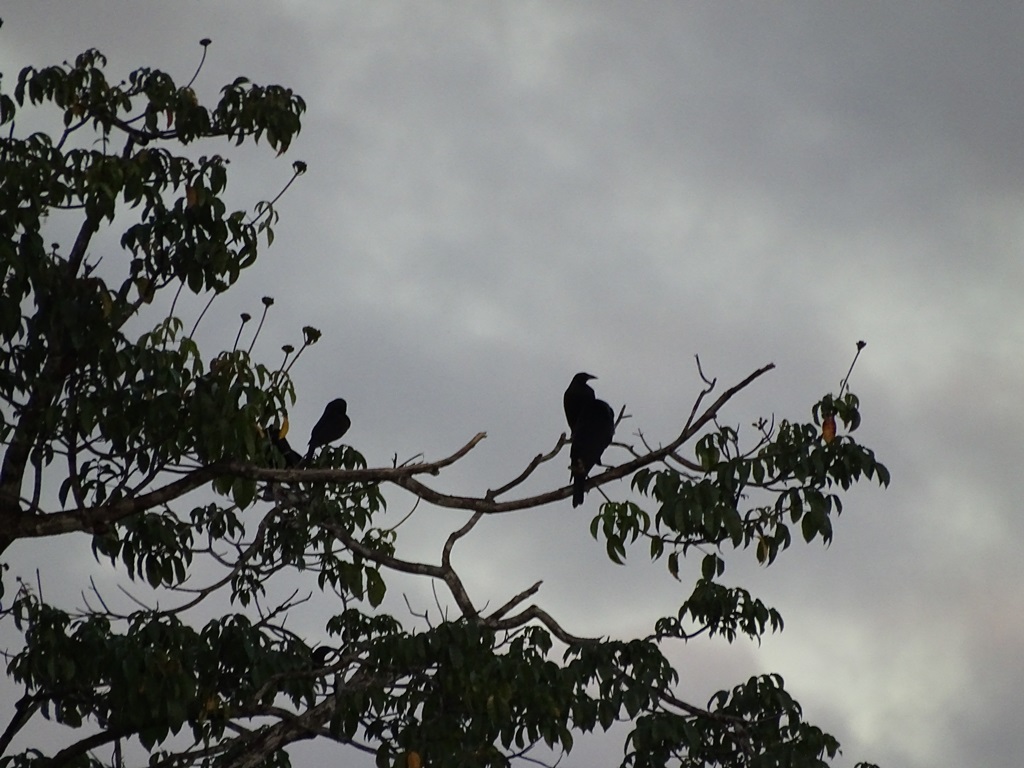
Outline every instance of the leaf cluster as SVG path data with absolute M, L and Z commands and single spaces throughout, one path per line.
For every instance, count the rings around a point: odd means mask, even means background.
M 297 705 L 315 700 L 314 680 L 308 673 L 310 648 L 295 639 L 277 637 L 266 627 L 254 626 L 240 614 L 213 620 L 197 631 L 175 616 L 143 611 L 114 622 L 108 616 L 92 615 L 76 618 L 43 603 L 24 589 L 9 610 L 17 628 L 26 628 L 26 647 L 10 663 L 9 675 L 29 691 L 56 692 L 49 695 L 32 694 L 25 697 L 49 719 L 77 729 L 89 720 L 113 734 L 134 734 L 144 748 L 151 749 L 188 726 L 196 742 L 208 745 L 222 736 L 230 715 L 247 713 L 259 704 L 267 705 L 284 695 Z
M 739 431 L 724 425 L 703 436 L 694 447 L 696 461 L 687 472 L 672 467 L 641 469 L 632 476 L 631 488 L 657 504 L 652 515 L 632 501 L 607 503 L 591 522 L 591 535 L 604 540 L 609 557 L 617 563 L 625 560 L 627 545 L 645 538 L 652 560 L 665 558 L 669 572 L 679 579 L 682 559 L 692 547 L 706 553 L 702 563 L 702 576 L 707 582 L 722 575 L 725 561 L 717 554 L 724 548 L 754 548 L 758 562 L 769 565 L 792 544 L 791 525 L 799 525 L 800 534 L 807 543 L 817 539 L 828 545 L 833 535 L 833 516 L 842 513 L 842 502 L 837 490 L 847 490 L 862 477 L 876 478 L 883 487 L 889 484 L 889 470 L 875 458 L 874 453 L 846 433 L 827 442 L 821 436 L 820 421 L 822 412 L 838 413 L 851 433 L 860 425 L 859 400 L 851 392 L 839 399 L 827 394 L 812 409 L 814 423 L 781 422 L 776 429 L 758 423 L 758 440 L 750 449 L 741 448 Z

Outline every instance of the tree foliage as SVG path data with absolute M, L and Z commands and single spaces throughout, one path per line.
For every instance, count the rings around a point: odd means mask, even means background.
M 8 649 L 8 685 L 21 693 L 0 739 L 0 765 L 111 765 L 140 749 L 154 766 L 286 766 L 289 744 L 314 737 L 373 754 L 378 765 L 504 766 L 522 756 L 567 753 L 580 733 L 629 722 L 622 766 L 825 766 L 840 748 L 835 738 L 807 722 L 778 675 L 754 677 L 699 703 L 688 701 L 667 649 L 702 634 L 756 638 L 783 628 L 781 615 L 745 589 L 725 583 L 726 558 L 747 552 L 768 567 L 795 541 L 831 541 L 843 491 L 864 477 L 888 484 L 887 470 L 850 435 L 860 423 L 859 402 L 849 391 L 821 398 L 806 421 L 759 422 L 748 436 L 717 421 L 724 406 L 773 367 L 769 364 L 723 392 L 707 378 L 687 420 L 667 446 L 619 445 L 625 460 L 589 480 L 591 487 L 630 477 L 631 493 L 601 506 L 589 529 L 614 563 L 639 555 L 661 561 L 677 580 L 685 557 L 700 558 L 700 574 L 682 605 L 634 640 L 578 637 L 532 600 L 540 585 L 527 586 L 496 609 L 483 609 L 451 560 L 484 515 L 512 513 L 569 498 L 569 486 L 530 496 L 512 495 L 538 466 L 564 453 L 565 434 L 505 486 L 470 497 L 439 493 L 423 480 L 458 461 L 485 437 L 481 433 L 448 458 L 371 469 L 352 447 L 326 448 L 312 464 L 289 468 L 268 436 L 296 399 L 289 366 L 320 335 L 314 328 L 274 366 L 253 358 L 252 345 L 210 352 L 174 309 L 182 292 L 213 298 L 227 291 L 273 237 L 274 203 L 231 211 L 226 200 L 229 146 L 251 142 L 284 154 L 298 132 L 305 104 L 292 90 L 236 79 L 211 107 L 163 72 L 145 67 L 111 83 L 103 56 L 93 49 L 59 66 L 23 69 L 14 82 L 0 81 L 0 269 L 0 398 L 0 548 L 9 555 L 26 539 L 66 534 L 61 546 L 111 564 L 140 599 L 121 612 L 93 591 L 74 607 L 44 600 L 43 582 L 3 566 L 2 620 L 19 644 Z M 403 558 L 396 529 L 381 522 L 388 485 L 403 487 L 427 505 L 467 510 L 468 521 L 448 536 L 434 563 Z M 389 581 L 399 572 L 435 582 L 449 593 L 454 610 L 439 621 L 391 614 L 382 607 Z M 306 639 L 288 624 L 304 603 L 290 588 L 297 583 L 334 598 L 319 639 Z M 22 116 L 60 121 L 52 131 L 19 132 Z

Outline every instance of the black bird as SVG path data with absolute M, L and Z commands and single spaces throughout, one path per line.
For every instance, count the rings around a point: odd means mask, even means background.
M 590 470 L 600 462 L 603 453 L 612 441 L 615 425 L 615 412 L 607 402 L 597 399 L 593 390 L 586 382 L 597 377 L 582 372 L 575 375 L 564 395 L 563 402 L 567 421 L 571 431 L 570 466 L 573 483 L 573 507 L 583 504 L 585 483 Z
M 573 432 L 570 454 L 573 483 L 573 507 L 581 506 L 584 499 L 584 485 L 590 470 L 600 462 L 603 452 L 610 444 L 614 435 L 615 415 L 611 406 L 603 400 L 596 399 L 584 405 Z
M 351 425 L 350 419 L 347 415 L 347 404 L 344 399 L 338 398 L 329 402 L 319 420 L 313 428 L 311 432 L 307 454 L 307 459 L 310 458 L 315 448 L 338 440 L 347 432 Z
M 302 456 L 292 448 L 286 438 L 281 435 L 282 431 L 286 431 L 287 420 L 283 426 L 273 425 L 267 427 L 266 432 L 272 446 L 282 457 L 285 469 L 297 468 L 303 460 Z M 282 487 L 279 483 L 272 482 L 267 485 L 262 494 L 261 499 L 268 501 L 274 500 Z
M 584 406 L 596 399 L 595 392 L 586 382 L 597 378 L 589 373 L 580 372 L 575 375 L 563 396 L 563 405 L 571 436 L 575 428 L 576 421 Z

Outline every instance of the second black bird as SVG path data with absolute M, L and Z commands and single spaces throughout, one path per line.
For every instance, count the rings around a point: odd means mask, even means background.
M 610 444 L 614 435 L 615 423 L 615 412 L 608 403 L 597 398 L 587 381 L 597 377 L 584 373 L 579 373 L 573 379 L 562 400 L 571 432 L 570 467 L 573 484 L 573 508 L 583 504 L 585 483 L 591 469 L 600 462 L 603 452 Z
M 302 456 L 292 448 L 286 438 L 281 436 L 281 428 L 277 426 L 272 426 L 268 428 L 268 434 L 271 444 L 276 448 L 283 458 L 285 468 L 289 469 L 297 467 L 302 460 Z
M 326 445 L 339 439 L 347 432 L 351 425 L 351 421 L 347 414 L 347 402 L 343 399 L 339 398 L 333 400 L 328 403 L 322 415 L 311 431 L 307 456 L 307 460 L 317 447 Z

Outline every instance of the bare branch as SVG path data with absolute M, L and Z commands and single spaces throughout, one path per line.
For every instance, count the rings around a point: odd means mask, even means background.
M 354 538 L 345 528 L 335 523 L 322 522 L 321 526 L 332 533 L 347 547 L 360 556 L 377 564 L 398 571 L 418 575 L 423 575 L 438 579 L 445 580 L 446 569 L 440 566 L 405 560 L 368 547 Z
M 554 458 L 569 441 L 565 433 L 562 433 L 559 437 L 554 448 L 548 454 L 538 454 L 518 477 L 495 490 L 488 490 L 484 497 L 490 501 L 525 481 L 536 468 L 541 464 Z
M 598 638 L 586 638 L 574 636 L 567 632 L 546 612 L 535 605 L 529 605 L 524 611 L 510 618 L 484 622 L 490 627 L 497 630 L 511 630 L 522 626 L 533 620 L 537 620 L 542 624 L 554 635 L 568 645 L 578 645 L 599 642 Z
M 695 417 L 696 405 L 679 436 L 665 446 L 610 469 L 588 480 L 586 487 L 593 488 L 630 475 L 642 468 L 664 460 L 713 420 L 725 404 L 759 377 L 775 368 L 771 363 L 756 370 L 717 398 L 699 417 Z M 491 499 L 443 494 L 432 489 L 408 475 L 386 479 L 413 493 L 428 502 L 441 507 L 470 510 L 490 514 L 498 514 L 536 507 L 568 498 L 573 492 L 571 485 L 534 496 L 503 502 L 496 502 Z M 699 403 L 710 389 L 705 389 L 698 398 Z
M 350 549 L 364 558 L 385 567 L 402 572 L 429 576 L 445 583 L 463 614 L 468 618 L 476 618 L 479 614 L 458 574 L 447 562 L 440 566 L 403 560 L 366 546 L 351 536 L 349 532 L 339 525 L 328 523 L 322 523 L 323 527 L 331 532 Z M 464 527 L 452 533 L 446 545 L 446 552 L 450 552 L 450 548 L 457 538 L 470 530 L 479 518 L 476 514 Z
M 698 463 L 684 457 L 673 450 L 667 457 L 675 461 L 688 470 L 695 472 L 702 472 L 703 468 Z
M 451 533 L 446 541 L 442 551 L 442 568 L 451 569 L 450 558 L 451 552 L 456 541 L 469 533 L 482 518 L 482 513 L 477 512 L 462 527 Z
M 349 470 L 322 468 L 282 469 L 272 469 L 241 462 L 227 462 L 221 465 L 221 474 L 252 479 L 279 482 L 344 483 L 361 482 L 395 482 L 401 478 L 419 474 L 439 475 L 441 469 L 455 463 L 466 455 L 487 436 L 485 432 L 480 432 L 459 449 L 448 457 L 432 462 L 422 462 L 405 464 L 393 467 L 373 468 Z
M 524 601 L 538 592 L 543 582 L 538 580 L 535 584 L 518 594 L 492 613 L 486 620 L 492 622 L 500 619 L 516 606 Z

